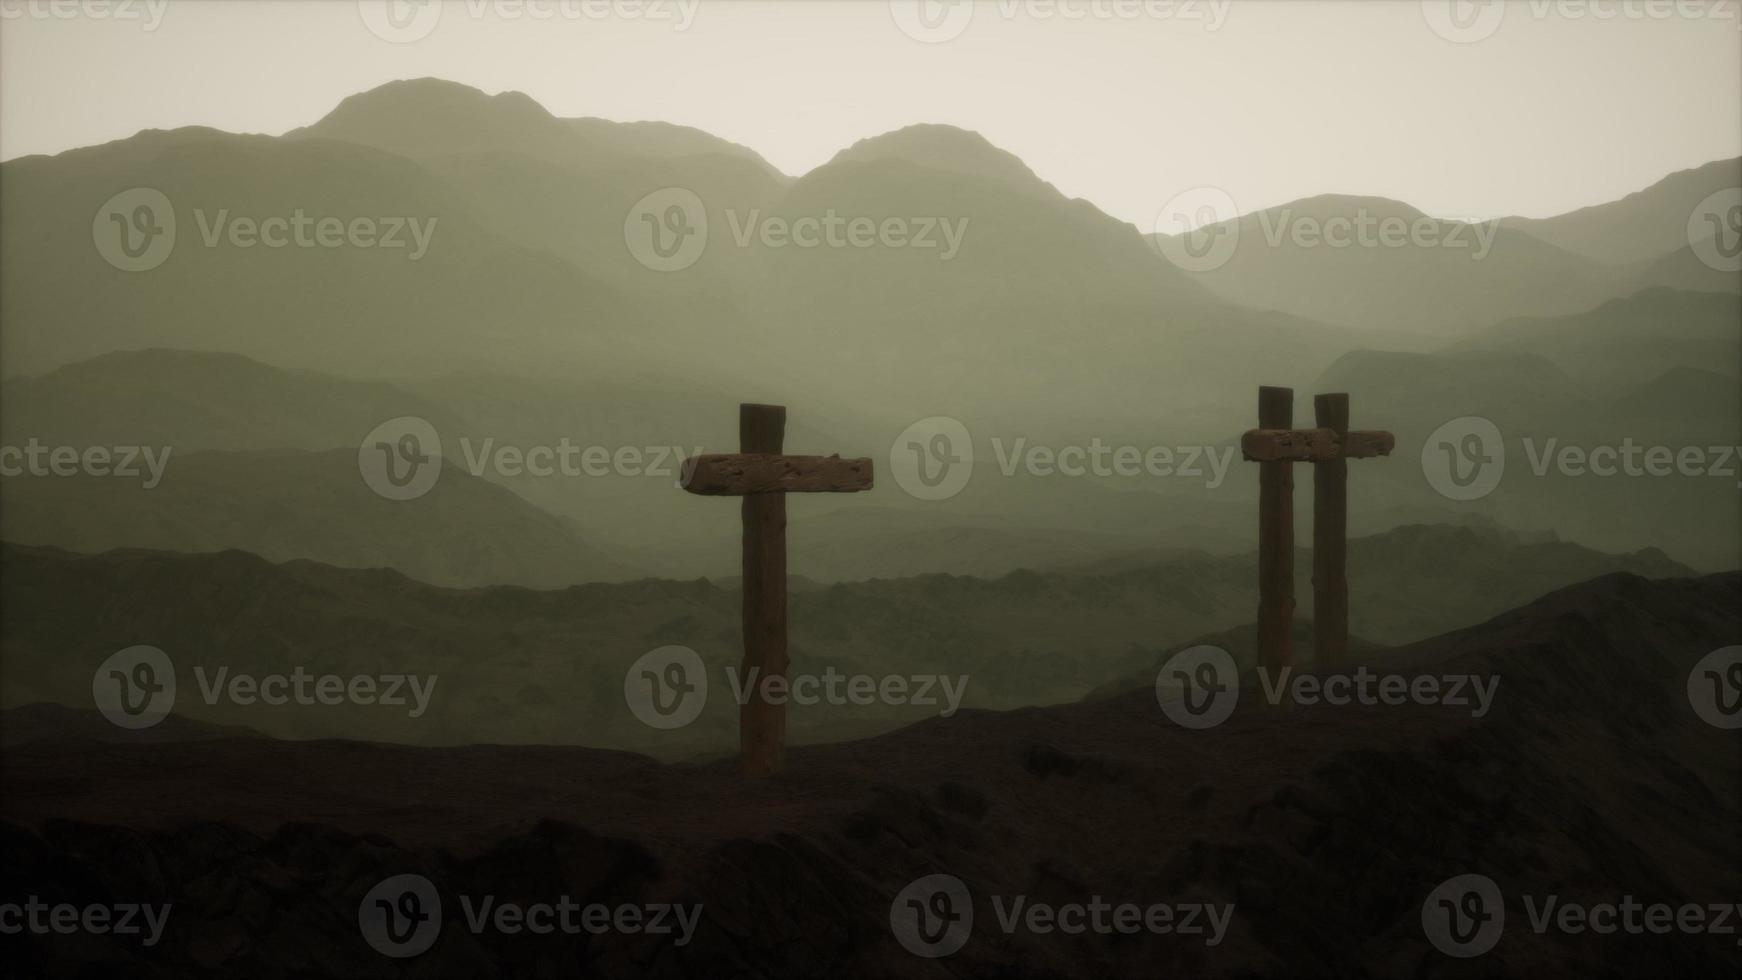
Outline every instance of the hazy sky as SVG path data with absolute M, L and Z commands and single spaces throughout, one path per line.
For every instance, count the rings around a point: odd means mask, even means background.
M 969 12 L 930 0 L 748 1 L 708 0 L 454 0 L 438 12 L 365 0 L 0 0 L 0 159 L 123 138 L 141 129 L 197 125 L 274 134 L 315 121 L 345 96 L 396 78 L 438 75 L 491 91 L 524 90 L 558 115 L 664 120 L 693 125 L 755 148 L 786 173 L 801 174 L 857 140 L 919 121 L 971 127 L 1022 158 L 1045 180 L 1147 230 L 1164 203 L 1179 191 L 1205 185 L 1223 188 L 1244 212 L 1327 191 L 1396 197 L 1445 218 L 1552 214 L 1621 196 L 1676 170 L 1742 153 L 1742 24 L 1735 0 L 1530 0 L 1501 8 L 1434 1 L 1169 3 L 1134 0 L 984 0 Z

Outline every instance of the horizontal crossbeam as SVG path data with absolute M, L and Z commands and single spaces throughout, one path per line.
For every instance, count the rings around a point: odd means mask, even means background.
M 1240 442 L 1244 460 L 1260 462 L 1315 462 L 1388 456 L 1394 448 L 1395 438 L 1392 433 L 1383 431 L 1352 431 L 1344 435 L 1326 427 L 1302 430 L 1284 429 L 1252 429 L 1243 434 Z
M 739 453 L 702 455 L 685 461 L 683 465 L 683 489 L 693 494 L 713 496 L 737 496 L 765 493 L 820 492 L 859 492 L 873 488 L 873 461 L 868 458 L 844 459 L 838 456 L 801 456 Z

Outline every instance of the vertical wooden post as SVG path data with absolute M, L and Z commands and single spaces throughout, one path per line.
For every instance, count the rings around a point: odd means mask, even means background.
M 1347 459 L 1340 457 L 1314 462 L 1314 497 L 1313 568 L 1315 666 L 1341 666 L 1346 661 L 1348 640 L 1348 588 L 1346 574 L 1347 510 Z M 1341 437 L 1347 437 L 1350 417 L 1349 395 L 1339 393 L 1315 395 L 1315 422 L 1318 428 L 1334 430 Z
M 1292 664 L 1292 615 L 1295 604 L 1293 579 L 1294 549 L 1292 463 L 1284 461 L 1260 462 L 1259 537 L 1259 607 L 1257 621 L 1260 666 L 1273 670 Z M 1258 428 L 1284 430 L 1292 428 L 1294 392 L 1290 388 L 1260 387 Z
M 762 697 L 762 686 L 769 677 L 785 677 L 788 664 L 785 522 L 786 518 L 785 492 L 746 493 L 742 501 L 743 547 L 742 556 L 744 653 L 741 676 L 752 685 L 740 716 L 741 766 L 746 776 L 767 776 L 784 768 L 785 704 L 767 704 Z M 740 452 L 747 454 L 781 454 L 784 446 L 785 406 L 745 404 L 740 406 Z

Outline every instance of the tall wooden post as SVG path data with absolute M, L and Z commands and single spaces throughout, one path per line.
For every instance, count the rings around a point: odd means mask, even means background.
M 1315 665 L 1321 667 L 1342 665 L 1346 659 L 1348 640 L 1348 587 L 1346 575 L 1347 505 L 1347 459 L 1340 455 L 1314 463 L 1313 597 Z M 1350 415 L 1349 395 L 1343 393 L 1315 395 L 1315 423 L 1318 428 L 1333 431 L 1340 444 L 1347 440 Z
M 1293 577 L 1294 571 L 1293 480 L 1292 462 L 1279 460 L 1260 462 L 1258 655 L 1259 665 L 1274 671 L 1292 663 L 1292 616 L 1295 605 Z M 1287 387 L 1260 387 L 1257 425 L 1264 430 L 1291 430 L 1294 392 Z
M 786 568 L 786 502 L 784 492 L 747 493 L 742 500 L 743 659 L 741 677 L 755 680 L 748 699 L 740 708 L 740 749 L 744 774 L 763 777 L 784 767 L 785 714 L 783 706 L 769 704 L 763 699 L 764 684 L 774 677 L 785 678 L 788 666 Z M 740 453 L 778 456 L 784 452 L 785 406 L 745 404 L 740 406 Z

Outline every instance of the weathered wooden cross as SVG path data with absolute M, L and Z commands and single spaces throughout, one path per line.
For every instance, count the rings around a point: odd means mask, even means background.
M 788 666 L 785 494 L 793 492 L 853 492 L 869 490 L 874 485 L 871 459 L 783 455 L 786 407 L 743 403 L 740 407 L 740 453 L 700 455 L 683 463 L 683 489 L 705 496 L 742 496 L 743 676 L 749 698 L 740 708 L 740 754 L 742 770 L 748 776 L 767 776 L 784 768 L 785 698 L 771 704 L 765 697 L 769 681 L 782 688 Z
M 1349 431 L 1349 395 L 1340 393 L 1315 395 L 1315 429 L 1292 430 L 1294 392 L 1288 388 L 1260 387 L 1258 428 L 1243 433 L 1241 444 L 1244 459 L 1260 462 L 1258 664 L 1274 670 L 1292 663 L 1292 616 L 1295 605 L 1294 591 L 1293 462 L 1314 463 L 1314 511 L 1313 568 L 1315 664 L 1335 667 L 1346 660 L 1348 640 L 1348 589 L 1346 576 L 1347 460 L 1390 455 L 1395 437 L 1386 431 Z

